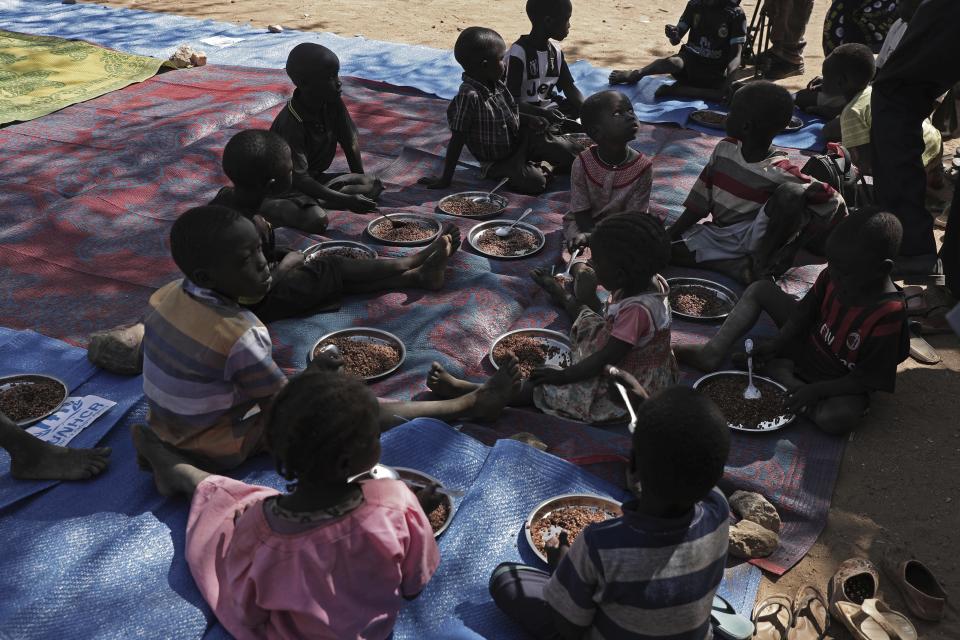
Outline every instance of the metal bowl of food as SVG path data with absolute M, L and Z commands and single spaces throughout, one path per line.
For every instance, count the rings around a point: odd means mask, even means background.
M 316 243 L 303 251 L 304 258 L 307 262 L 320 256 L 333 256 L 352 259 L 376 259 L 379 255 L 373 248 L 365 244 L 359 242 L 347 240 L 334 240 Z
M 404 246 L 416 246 L 429 244 L 441 234 L 442 225 L 437 219 L 421 214 L 391 213 L 389 217 L 381 216 L 371 221 L 366 228 L 366 233 L 377 241 L 387 245 Z
M 761 398 L 757 400 L 747 400 L 743 396 L 748 384 L 748 372 L 734 370 L 726 370 L 708 374 L 700 378 L 694 383 L 693 388 L 705 394 L 718 405 L 728 422 L 728 427 L 732 430 L 749 433 L 761 433 L 775 431 L 785 428 L 795 420 L 796 416 L 788 411 L 784 405 L 788 394 L 787 388 L 775 380 L 754 374 L 753 381 L 761 393 Z
M 496 259 L 521 259 L 536 254 L 545 246 L 545 236 L 536 226 L 523 222 L 517 223 L 510 235 L 503 239 L 495 233 L 498 227 L 508 227 L 513 221 L 499 220 L 494 220 L 477 224 L 469 232 L 467 238 L 470 245 L 477 252 L 488 257 Z
M 683 319 L 702 322 L 719 322 L 725 319 L 740 298 L 734 291 L 718 283 L 707 279 L 687 277 L 676 277 L 667 280 L 670 290 L 668 297 L 673 315 Z
M 308 362 L 312 361 L 320 349 L 328 345 L 335 345 L 340 353 L 346 371 L 366 381 L 370 382 L 383 379 L 396 372 L 402 365 L 406 356 L 405 344 L 396 335 L 379 329 L 367 327 L 355 327 L 329 333 L 319 338 L 308 352 Z
M 621 516 L 622 512 L 620 503 L 602 496 L 589 494 L 564 494 L 546 500 L 535 507 L 527 518 L 524 528 L 526 540 L 531 550 L 543 561 L 548 562 L 543 543 L 561 532 L 565 530 L 571 546 L 578 535 L 590 524 Z
M 437 203 L 437 210 L 441 213 L 458 217 L 481 219 L 492 217 L 500 214 L 508 207 L 509 201 L 506 197 L 495 193 L 491 195 L 487 192 L 479 191 L 467 191 L 446 196 Z
M 440 504 L 430 513 L 426 514 L 433 530 L 435 538 L 439 537 L 448 528 L 453 516 L 453 501 L 450 495 L 442 492 L 438 492 L 442 499 Z M 393 469 L 405 483 L 413 489 L 434 484 L 440 489 L 445 489 L 444 485 L 437 479 L 423 472 L 414 469 L 402 467 L 393 467 Z
M 566 367 L 572 364 L 571 345 L 569 338 L 560 332 L 538 328 L 512 330 L 503 334 L 491 342 L 488 357 L 495 370 L 499 368 L 498 360 L 503 358 L 506 351 L 513 351 L 520 361 L 521 372 L 526 379 L 534 367 L 544 365 Z
M 69 394 L 69 389 L 65 382 L 55 377 L 43 374 L 18 374 L 0 377 L 0 410 L 19 427 L 25 427 L 48 417 L 58 411 Z

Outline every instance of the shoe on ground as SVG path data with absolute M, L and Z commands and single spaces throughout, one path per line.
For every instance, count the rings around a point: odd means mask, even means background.
M 859 607 L 865 600 L 879 597 L 879 574 L 877 569 L 869 560 L 861 558 L 852 558 L 842 562 L 828 584 L 828 592 L 829 610 L 835 619 L 842 620 L 843 616 L 838 604 L 842 602 L 851 603 Z
M 782 59 L 775 55 L 770 55 L 767 59 L 763 69 L 764 78 L 770 80 L 776 80 L 804 74 L 805 69 L 803 62 L 797 63 L 792 63 Z

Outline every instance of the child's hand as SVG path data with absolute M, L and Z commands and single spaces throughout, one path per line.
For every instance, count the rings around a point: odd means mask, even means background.
M 611 379 L 611 383 L 620 383 L 626 390 L 633 406 L 637 407 L 649 398 L 649 393 L 645 388 L 633 375 L 614 366 L 610 365 L 605 365 L 603 371 Z M 619 397 L 619 392 L 614 390 L 614 397 Z
M 450 181 L 441 177 L 431 176 L 424 176 L 419 179 L 417 183 L 425 186 L 430 189 L 440 189 L 448 187 L 450 185 Z
M 818 102 L 818 96 L 820 92 L 818 89 L 807 88 L 797 92 L 795 100 L 796 106 L 802 110 L 806 110 L 816 106 Z
M 538 116 L 532 116 L 528 118 L 528 127 L 537 133 L 545 132 L 549 128 L 550 124 L 546 118 Z
M 338 373 L 343 370 L 344 364 L 341 354 L 335 344 L 327 344 L 322 347 L 311 362 L 309 366 L 316 369 Z
M 553 568 L 557 566 L 570 547 L 567 531 L 561 531 L 558 536 L 551 537 L 544 542 L 545 552 L 547 556 L 548 565 Z
M 806 384 L 796 389 L 788 396 L 787 403 L 787 407 L 791 412 L 796 413 L 805 408 L 813 408 L 824 395 L 819 386 L 815 384 Z
M 355 213 L 369 213 L 377 210 L 377 202 L 363 195 L 356 194 L 347 197 L 346 205 L 349 210 Z
M 304 264 L 305 260 L 303 253 L 299 251 L 289 251 L 282 259 L 276 270 L 280 273 L 284 273 L 300 266 Z
M 681 40 L 678 27 L 674 25 L 665 25 L 665 34 L 671 44 L 675 46 L 679 44 Z
M 438 485 L 434 483 L 430 483 L 429 485 L 421 487 L 416 487 L 412 489 L 414 494 L 417 498 L 419 503 L 425 514 L 429 514 L 440 505 L 443 500 L 443 495 L 437 492 Z
M 568 249 L 571 253 L 578 248 L 589 246 L 590 234 L 581 232 L 571 238 L 568 243 Z
M 772 359 L 776 358 L 779 354 L 781 349 L 779 342 L 776 339 L 766 338 L 755 339 L 752 354 L 755 366 L 761 366 Z M 746 367 L 747 361 L 747 357 L 745 351 L 740 351 L 732 354 L 731 360 L 735 366 Z
M 558 385 L 565 384 L 565 369 L 552 365 L 542 365 L 533 369 L 530 376 L 530 382 L 537 385 L 542 384 L 551 384 Z

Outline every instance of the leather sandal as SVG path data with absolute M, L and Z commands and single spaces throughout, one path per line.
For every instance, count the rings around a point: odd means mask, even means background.
M 792 604 L 788 596 L 777 594 L 766 598 L 755 605 L 752 615 L 752 619 L 755 625 L 754 640 L 787 640 L 793 621 Z
M 901 640 L 897 637 L 893 637 L 873 618 L 863 611 L 862 606 L 844 601 L 836 603 L 837 612 L 836 616 L 847 629 L 855 640 Z
M 827 606 L 827 602 L 822 593 L 816 588 L 810 585 L 806 585 L 799 588 L 793 603 L 793 614 L 794 622 L 788 634 L 788 640 L 824 640 L 830 627 L 830 617 Z
M 875 566 L 869 560 L 861 558 L 851 558 L 841 563 L 828 584 L 827 596 L 831 615 L 840 620 L 842 619 L 841 611 L 837 605 L 842 602 L 853 603 L 859 607 L 867 598 L 879 598 L 879 574 Z
M 884 567 L 886 572 L 901 593 L 908 608 L 912 614 L 921 619 L 929 621 L 938 621 L 943 618 L 947 595 L 930 570 L 920 561 L 913 559 L 898 561 L 889 558 Z
M 866 599 L 862 606 L 862 610 L 879 624 L 882 629 L 889 635 L 892 640 L 918 640 L 918 632 L 910 620 L 901 613 L 893 610 L 883 602 L 877 599 Z

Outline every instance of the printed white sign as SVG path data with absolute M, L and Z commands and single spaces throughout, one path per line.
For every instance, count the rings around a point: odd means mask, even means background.
M 83 397 L 69 397 L 56 413 L 37 424 L 27 428 L 27 432 L 42 440 L 58 446 L 65 446 L 79 433 L 116 404 L 115 402 L 96 396 L 85 396 Z
M 224 48 L 243 41 L 243 38 L 239 38 L 224 36 L 213 36 L 203 39 L 201 39 L 200 42 L 209 46 Z

